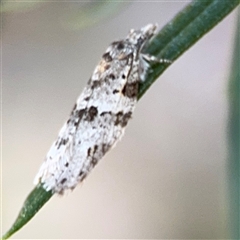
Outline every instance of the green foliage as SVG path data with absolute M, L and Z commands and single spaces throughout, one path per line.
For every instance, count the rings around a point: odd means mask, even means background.
M 171 21 L 159 32 L 151 42 L 145 52 L 158 57 L 174 61 L 198 40 L 206 34 L 210 30 L 216 25 L 227 15 L 240 3 L 240 0 L 214 0 L 200 1 L 196 0 L 191 3 L 184 9 Z M 149 72 L 147 80 L 140 86 L 139 97 L 140 99 L 146 91 L 152 84 L 165 70 L 169 65 L 157 64 L 153 67 L 153 71 Z
M 53 195 L 51 191 L 47 191 L 41 186 L 43 185 L 37 185 L 28 196 L 25 201 L 21 210 L 16 220 L 9 231 L 1 238 L 3 239 L 7 239 L 13 234 L 21 228 L 38 212 L 42 207 Z

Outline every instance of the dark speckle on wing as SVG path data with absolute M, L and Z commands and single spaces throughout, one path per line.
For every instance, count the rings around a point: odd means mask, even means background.
M 86 113 L 86 120 L 91 122 L 91 120 L 92 122 L 97 115 L 98 113 L 98 111 L 97 107 L 91 106 Z

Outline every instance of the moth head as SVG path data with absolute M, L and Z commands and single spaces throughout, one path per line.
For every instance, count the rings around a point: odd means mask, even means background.
M 130 31 L 127 37 L 131 43 L 139 47 L 140 48 L 154 35 L 157 28 L 157 24 L 149 24 L 138 30 L 133 30 L 135 29 L 130 30 Z

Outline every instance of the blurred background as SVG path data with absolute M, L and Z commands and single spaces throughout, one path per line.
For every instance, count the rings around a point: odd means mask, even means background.
M 27 225 L 11 238 L 15 239 L 80 238 L 134 238 L 183 239 L 221 239 L 228 238 L 229 231 L 227 211 L 227 186 L 226 182 L 228 101 L 227 94 L 229 71 L 231 63 L 237 15 L 236 10 L 175 62 L 152 86 L 138 103 L 133 119 L 128 126 L 124 137 L 117 147 L 110 151 L 92 172 L 83 184 L 67 195 L 62 197 L 54 196 Z M 33 188 L 33 180 L 48 150 L 71 111 L 76 99 L 81 92 L 104 51 L 112 41 L 123 38 L 131 28 L 138 28 L 150 23 L 158 23 L 160 29 L 185 6 L 188 2 L 143 2 L 83 3 L 57 1 L 53 2 L 19 3 L 15 2 L 2 4 L 2 79 L 3 104 L 2 135 L 3 158 L 2 165 L 2 216 L 3 232 L 7 230 L 15 219 L 27 195 Z

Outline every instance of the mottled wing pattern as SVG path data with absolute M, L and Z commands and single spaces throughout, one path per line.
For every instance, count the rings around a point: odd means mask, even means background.
M 146 27 L 136 31 L 132 30 L 129 34 L 126 39 L 112 43 L 103 55 L 102 59 L 96 68 L 85 89 L 78 99 L 72 111 L 69 119 L 62 128 L 57 139 L 53 144 L 48 153 L 35 179 L 35 184 L 42 182 L 46 190 L 51 190 L 58 193 L 62 193 L 68 189 L 74 189 L 78 183 L 82 181 L 90 171 L 104 155 L 120 139 L 136 105 L 139 80 L 141 71 L 139 62 L 141 59 L 140 52 L 145 42 L 153 35 L 156 25 L 147 25 Z

